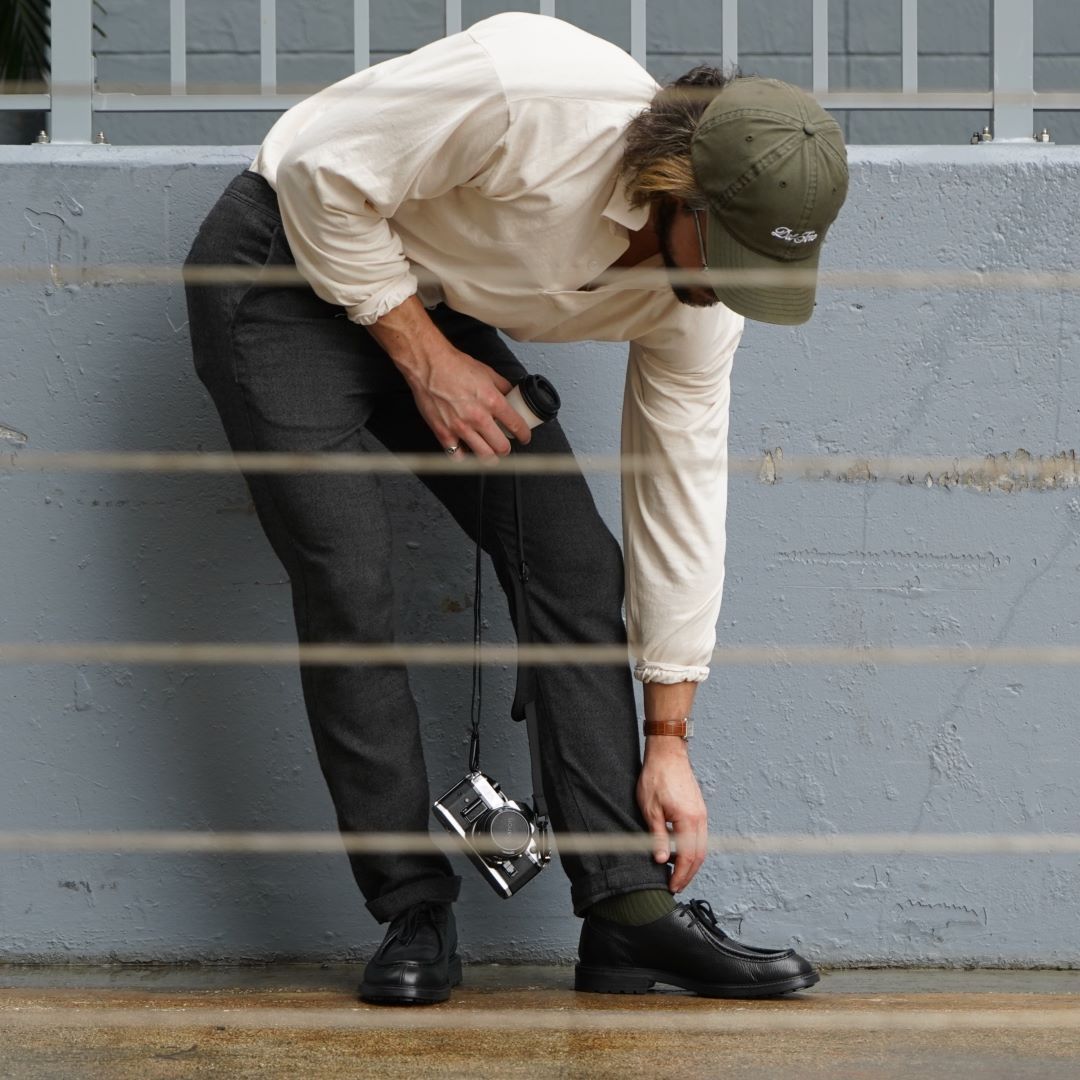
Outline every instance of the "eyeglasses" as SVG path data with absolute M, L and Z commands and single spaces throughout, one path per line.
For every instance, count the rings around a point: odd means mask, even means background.
M 701 259 L 702 269 L 708 269 L 708 262 L 703 232 L 699 220 L 699 210 L 693 209 L 693 214 L 699 245 Z

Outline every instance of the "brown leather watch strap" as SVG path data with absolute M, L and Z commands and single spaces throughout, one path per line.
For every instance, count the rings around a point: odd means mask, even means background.
M 645 736 L 654 736 L 659 735 L 680 737 L 687 740 L 694 732 L 691 717 L 685 717 L 680 719 L 665 720 L 645 719 L 643 727 Z

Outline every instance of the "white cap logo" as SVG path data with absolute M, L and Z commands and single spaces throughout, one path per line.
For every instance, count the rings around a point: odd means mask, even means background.
M 795 233 L 791 228 L 784 226 L 779 226 L 773 229 L 771 235 L 790 244 L 803 244 L 810 243 L 816 240 L 818 236 L 817 232 L 812 230 L 808 230 L 801 233 Z

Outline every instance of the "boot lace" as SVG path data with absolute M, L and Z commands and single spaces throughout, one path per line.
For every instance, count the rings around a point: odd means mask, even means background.
M 722 940 L 729 937 L 720 927 L 716 916 L 709 902 L 704 900 L 691 899 L 687 905 L 692 913 L 705 927 L 708 931 Z

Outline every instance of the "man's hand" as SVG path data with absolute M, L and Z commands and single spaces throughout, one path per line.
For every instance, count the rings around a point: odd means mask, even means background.
M 653 851 L 657 863 L 665 863 L 670 860 L 672 832 L 676 843 L 675 869 L 669 881 L 669 890 L 674 894 L 686 888 L 704 862 L 707 846 L 707 810 L 691 766 L 685 741 L 674 736 L 651 736 L 646 738 L 644 761 L 637 785 L 637 801 L 654 840 Z M 667 831 L 669 821 L 673 832 Z
M 504 398 L 513 385 L 488 366 L 459 351 L 447 342 L 445 349 L 427 361 L 418 373 L 406 377 L 420 413 L 443 447 L 459 444 L 470 448 L 477 457 L 486 458 L 509 454 L 511 444 L 496 422 L 502 423 L 523 444 L 532 438 L 528 425 Z
M 402 373 L 411 389 L 419 411 L 443 448 L 459 445 L 470 449 L 478 458 L 491 458 L 510 453 L 510 444 L 499 423 L 524 445 L 531 440 L 531 431 L 523 419 L 504 399 L 512 384 L 491 368 L 455 348 L 437 328 L 417 298 L 413 296 L 383 316 L 368 328 Z

